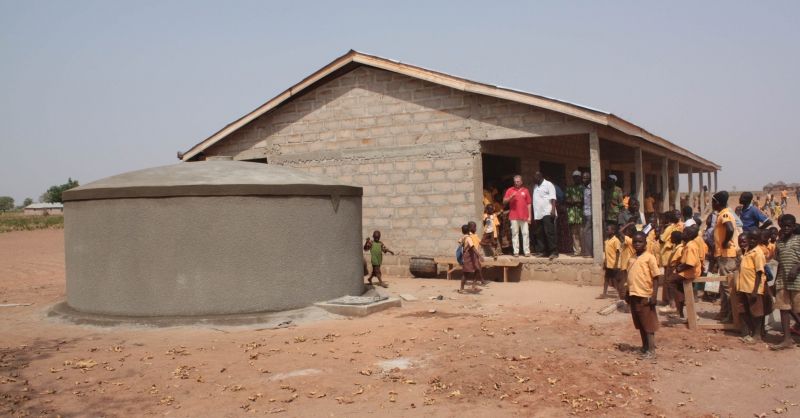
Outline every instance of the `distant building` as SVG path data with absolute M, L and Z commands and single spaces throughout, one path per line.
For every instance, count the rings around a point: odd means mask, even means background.
M 790 193 L 794 193 L 800 190 L 800 183 L 795 183 L 787 184 L 781 181 L 774 183 L 769 183 L 761 189 L 766 193 L 779 193 L 784 190 Z
M 63 203 L 35 203 L 25 207 L 23 211 L 23 215 L 58 215 L 63 214 Z

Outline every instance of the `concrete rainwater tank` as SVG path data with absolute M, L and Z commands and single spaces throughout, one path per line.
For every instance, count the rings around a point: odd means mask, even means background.
M 202 316 L 276 311 L 305 307 L 315 302 L 363 292 L 361 236 L 361 188 L 341 184 L 328 178 L 287 167 L 259 163 L 224 161 L 206 161 L 185 163 L 120 174 L 64 192 L 67 304 L 74 310 L 94 314 L 143 317 L 166 316 Z

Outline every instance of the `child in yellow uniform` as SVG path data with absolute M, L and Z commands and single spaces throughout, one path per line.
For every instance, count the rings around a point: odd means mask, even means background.
M 773 252 L 774 246 L 771 249 L 770 245 L 770 240 L 771 234 L 769 230 L 759 230 L 752 231 L 757 234 L 758 240 L 758 245 L 762 252 L 765 257 L 767 264 L 774 256 Z
M 642 343 L 642 358 L 647 359 L 655 358 L 655 333 L 659 327 L 659 322 L 656 307 L 658 283 L 661 276 L 655 255 L 646 251 L 646 235 L 642 232 L 633 233 L 632 246 L 635 251 L 634 255 L 628 260 L 627 273 L 629 295 L 628 300 L 635 328 L 639 330 Z
M 469 229 L 469 237 L 472 243 L 472 246 L 477 254 L 481 263 L 483 262 L 483 254 L 479 251 L 481 240 L 477 234 L 477 224 L 473 221 L 469 221 L 467 225 Z M 480 281 L 481 285 L 486 285 L 487 283 L 482 274 L 482 268 L 477 268 L 475 272 L 478 280 Z
M 676 281 L 676 304 L 681 318 L 684 318 L 685 297 L 694 297 L 694 295 L 685 295 L 683 287 L 684 281 L 692 281 L 702 275 L 703 257 L 704 252 L 697 240 L 699 228 L 695 225 L 684 230 L 682 236 L 684 247 L 680 260 L 680 264 L 676 267 L 676 271 L 680 277 L 680 280 Z
M 676 283 L 679 287 L 683 283 L 675 270 L 680 261 L 684 247 L 682 240 L 682 232 L 678 231 L 673 231 L 669 243 L 672 249 L 668 252 L 664 262 L 664 267 L 662 267 L 665 277 L 664 281 L 665 285 L 662 291 L 662 301 L 665 306 L 658 309 L 660 313 L 668 313 L 677 312 L 676 295 Z
M 744 325 L 742 332 L 742 341 L 746 343 L 752 343 L 762 340 L 764 310 L 765 278 L 765 257 L 759 245 L 759 235 L 755 232 L 747 232 L 747 239 L 748 250 L 744 254 L 742 258 L 739 277 L 736 287 L 736 301 L 739 305 L 741 318 Z
M 671 236 L 674 231 L 683 231 L 684 226 L 682 221 L 680 212 L 676 210 L 665 212 L 665 216 L 667 224 L 664 228 L 659 237 L 659 242 L 661 243 L 660 254 L 660 259 L 662 267 L 666 266 L 668 263 L 670 251 L 674 248 L 673 247 L 670 241 Z
M 633 224 L 627 224 L 620 230 L 618 238 L 622 244 L 622 247 L 620 251 L 620 261 L 619 259 L 620 269 L 616 282 L 616 288 L 621 298 L 624 298 L 627 293 L 627 267 L 630 259 L 635 256 L 635 249 L 633 246 L 632 236 L 636 232 Z M 646 237 L 645 239 L 645 249 L 646 247 Z
M 647 218 L 648 224 L 641 230 L 647 234 L 647 248 L 646 250 L 658 258 L 660 253 L 660 246 L 656 229 L 657 223 L 656 215 L 652 214 Z
M 769 240 L 768 247 L 771 254 L 774 259 L 776 252 L 776 244 L 779 234 L 779 229 L 775 227 L 771 227 L 766 230 L 769 231 Z
M 617 229 L 616 225 L 611 224 L 607 226 L 605 235 L 606 239 L 604 243 L 604 279 L 603 292 L 599 298 L 606 298 L 609 286 L 616 288 L 616 278 L 618 277 L 620 269 L 620 253 L 622 248 L 622 244 L 617 235 Z

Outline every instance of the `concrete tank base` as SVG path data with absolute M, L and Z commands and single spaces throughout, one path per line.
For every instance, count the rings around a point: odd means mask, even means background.
M 289 327 L 304 323 L 341 317 L 318 307 L 309 307 L 287 311 L 240 314 L 200 316 L 179 316 L 145 317 L 125 316 L 94 314 L 78 311 L 72 308 L 64 301 L 51 307 L 46 314 L 49 318 L 78 325 L 87 325 L 105 327 L 128 326 L 139 326 L 159 328 L 168 327 L 197 325 L 220 326 L 242 326 L 257 325 L 259 329 L 272 329 Z

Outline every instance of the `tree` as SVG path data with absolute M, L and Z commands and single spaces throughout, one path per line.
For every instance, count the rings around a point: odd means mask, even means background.
M 27 198 L 25 198 L 23 202 L 23 207 L 26 207 L 32 204 L 33 203 L 33 199 L 29 197 Z
M 0 211 L 4 211 L 13 210 L 14 208 L 14 200 L 12 197 L 6 196 L 0 196 Z
M 52 186 L 44 193 L 40 199 L 47 203 L 62 203 L 62 193 L 65 191 L 79 186 L 78 180 L 73 180 L 69 178 L 67 183 L 60 185 L 56 185 Z

